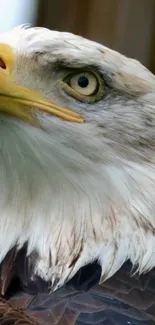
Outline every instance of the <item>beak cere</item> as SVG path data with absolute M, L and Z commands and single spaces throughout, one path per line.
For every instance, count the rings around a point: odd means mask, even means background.
M 45 98 L 38 93 L 34 91 L 18 85 L 13 80 L 10 75 L 14 67 L 15 63 L 15 56 L 13 52 L 11 47 L 6 44 L 0 43 L 0 112 L 9 114 L 29 123 L 34 124 L 38 124 L 37 118 L 34 113 L 36 111 L 43 111 L 49 114 L 54 115 L 64 120 L 72 122 L 81 123 L 85 120 L 77 113 L 65 108 L 60 107 Z

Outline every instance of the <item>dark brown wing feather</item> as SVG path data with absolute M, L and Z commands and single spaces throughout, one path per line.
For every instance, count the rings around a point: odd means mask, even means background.
M 29 316 L 28 313 L 27 313 L 21 309 L 12 307 L 11 303 L 10 303 L 4 299 L 0 298 L 0 325 L 39 325 L 37 319 L 32 316 Z
M 91 279 L 91 284 L 95 283 L 93 274 L 97 280 L 99 276 L 99 268 L 91 268 L 87 267 L 83 269 L 82 273 L 78 273 L 74 279 L 64 287 L 51 294 L 44 293 L 37 295 L 31 295 L 23 292 L 18 279 L 13 277 L 17 274 L 18 267 L 16 250 L 13 250 L 7 257 L 1 267 L 1 286 L 5 295 L 12 307 L 17 307 L 22 309 L 31 316 L 36 317 L 41 324 L 50 325 L 54 324 L 61 325 L 83 325 L 87 324 L 106 325 L 155 325 L 155 269 L 142 276 L 130 276 L 131 264 L 128 262 L 110 279 L 101 285 L 96 285 L 87 292 L 81 292 L 78 286 L 82 284 L 82 288 L 89 289 L 88 279 Z M 0 324 L 6 325 L 21 324 L 25 325 L 32 324 L 36 324 L 33 318 L 27 318 L 25 323 L 25 319 L 20 322 L 0 322 Z M 0 314 L 0 321 L 4 315 Z M 18 312 L 17 318 L 19 321 L 20 317 Z M 2 307 L 0 303 L 0 312 Z M 27 317 L 26 315 L 21 317 Z M 87 285 L 85 286 L 86 281 Z
M 48 298 L 44 296 L 43 300 L 41 302 L 41 297 L 35 297 L 28 307 L 36 315 L 43 317 L 44 312 L 49 311 L 51 319 L 47 324 L 72 325 L 74 324 L 79 325 L 89 324 L 104 325 L 147 325 L 155 325 L 155 270 L 153 270 L 144 276 L 138 277 L 136 276 L 132 277 L 128 276 L 126 265 L 110 279 L 102 285 L 94 287 L 88 292 L 79 294 L 75 293 L 75 297 L 65 297 L 65 293 L 64 291 L 61 298 L 61 292 L 54 293 Z M 44 308 L 48 310 L 43 311 Z

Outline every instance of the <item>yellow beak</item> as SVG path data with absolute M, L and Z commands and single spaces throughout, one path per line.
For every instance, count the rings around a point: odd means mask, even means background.
M 33 111 L 38 110 L 43 111 L 56 116 L 64 120 L 73 122 L 82 123 L 83 119 L 79 114 L 71 111 L 71 110 L 57 106 L 57 105 L 43 97 L 38 93 L 34 91 L 18 85 L 15 82 L 11 77 L 11 73 L 14 67 L 15 63 L 15 57 L 11 47 L 5 44 L 0 44 L 0 112 L 6 113 L 14 116 L 19 118 L 24 121 L 35 124 L 38 121 Z

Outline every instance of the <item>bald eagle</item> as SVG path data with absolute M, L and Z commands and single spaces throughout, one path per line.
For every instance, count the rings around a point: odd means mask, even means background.
M 134 325 L 140 320 L 145 324 L 154 324 L 152 311 L 148 301 L 154 302 L 148 287 L 139 284 L 149 283 L 150 277 L 154 277 L 155 255 L 155 167 L 154 155 L 155 135 L 155 77 L 141 64 L 97 43 L 72 34 L 53 31 L 43 28 L 17 28 L 10 32 L 0 35 L 0 41 L 3 47 L 0 56 L 0 209 L 0 252 L 1 274 L 1 295 L 8 296 L 11 301 L 17 300 L 21 302 L 17 288 L 31 297 L 37 294 L 35 302 L 31 300 L 30 310 L 37 314 L 37 306 L 42 306 L 41 312 L 45 315 L 44 310 L 51 309 L 53 305 L 60 304 L 59 319 L 63 300 L 68 303 L 72 298 L 72 306 L 68 312 L 77 324 L 85 323 L 85 316 L 80 317 L 75 307 L 77 300 L 91 305 L 90 310 L 101 311 L 105 308 L 112 311 L 103 313 L 97 324 L 109 324 L 135 321 Z M 124 300 L 124 296 L 136 287 L 134 295 L 136 301 L 145 287 L 147 300 L 140 298 L 141 303 L 134 309 L 134 298 Z M 87 289 L 99 282 L 100 286 L 86 294 L 80 291 Z M 7 55 L 8 46 L 12 48 L 12 55 Z M 95 309 L 92 301 L 98 301 Z M 94 321 L 87 316 L 90 325 Z M 130 279 L 129 268 L 134 276 Z M 117 295 L 116 288 L 122 292 Z M 83 312 L 89 312 L 89 306 Z M 15 63 L 11 58 L 15 55 Z

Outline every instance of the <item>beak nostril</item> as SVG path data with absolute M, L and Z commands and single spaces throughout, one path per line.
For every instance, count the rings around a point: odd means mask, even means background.
M 0 58 L 0 68 L 5 69 L 6 70 L 7 66 L 6 68 L 6 64 L 2 58 Z
M 5 44 L 1 43 L 0 44 L 0 68 L 4 70 L 5 70 L 5 74 L 10 74 L 12 71 L 15 65 L 15 55 L 13 51 L 12 47 L 11 47 L 8 45 L 4 43 Z

